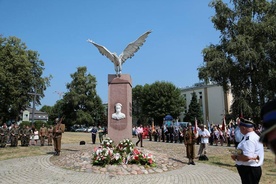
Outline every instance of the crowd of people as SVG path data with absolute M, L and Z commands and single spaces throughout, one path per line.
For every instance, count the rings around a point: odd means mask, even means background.
M 12 147 L 17 147 L 19 142 L 20 142 L 20 146 L 23 146 L 38 145 L 39 142 L 41 146 L 45 146 L 45 142 L 46 138 L 48 140 L 47 142 L 50 147 L 52 145 L 53 133 L 53 126 L 51 125 L 47 128 L 43 123 L 39 130 L 38 130 L 33 126 L 29 127 L 28 125 L 24 125 L 20 128 L 18 124 L 13 124 L 9 127 L 8 128 L 5 122 L 0 129 L 0 144 L 2 148 L 6 147 L 8 143 Z
M 150 126 L 152 125 L 143 126 L 143 131 L 142 133 L 139 127 L 133 127 L 132 133 L 134 137 L 141 135 L 143 139 L 149 139 L 149 141 L 177 143 L 183 143 L 184 141 L 183 132 L 189 127 L 178 126 L 174 126 L 173 122 L 169 127 L 164 123 L 163 127 L 157 126 Z M 219 146 L 224 146 L 224 145 L 237 147 L 238 143 L 242 140 L 242 135 L 239 130 L 239 126 L 240 120 L 238 117 L 235 122 L 231 122 L 224 128 L 220 125 L 211 124 L 210 126 L 202 125 L 210 134 L 208 141 L 210 145 Z M 260 124 L 255 130 L 259 136 L 262 130 L 262 126 Z M 200 144 L 201 138 L 197 136 L 196 144 Z M 197 132 L 201 130 L 200 126 L 197 127 L 193 126 L 193 129 L 197 128 Z
M 179 126 L 173 126 L 173 123 L 169 124 L 164 123 L 162 127 L 153 125 L 133 127 L 133 136 L 138 136 L 138 140 L 136 143 L 136 147 L 140 142 L 140 146 L 143 147 L 143 139 L 149 139 L 149 141 L 177 143 L 184 143 L 186 147 L 187 158 L 189 159 L 188 164 L 195 165 L 194 159 L 197 158 L 208 159 L 207 154 L 208 145 L 223 146 L 225 142 L 227 146 L 234 146 L 236 149 L 232 152 L 231 157 L 235 162 L 239 174 L 243 184 L 254 183 L 259 183 L 262 173 L 261 167 L 264 161 L 264 144 L 270 148 L 275 155 L 276 153 L 276 100 L 266 103 L 261 112 L 262 125 L 257 126 L 251 119 L 237 118 L 235 121 L 228 124 L 207 126 L 202 124 L 193 127 L 191 123 L 187 123 L 187 127 Z M 55 127 L 49 126 L 47 129 L 44 124 L 43 124 L 39 131 L 33 127 L 30 128 L 24 125 L 20 128 L 16 123 L 9 127 L 4 123 L 0 130 L 0 147 L 4 148 L 9 142 L 12 148 L 18 146 L 18 141 L 21 140 L 21 146 L 37 145 L 39 139 L 40 141 L 40 145 L 44 146 L 46 137 L 48 140 L 48 146 L 52 145 L 52 140 L 54 144 L 55 155 L 60 155 L 61 145 L 61 138 L 65 128 L 63 123 L 61 125 L 62 120 L 56 119 Z M 95 127 L 91 130 L 92 136 L 92 143 L 95 144 L 96 139 L 96 135 L 98 132 L 100 143 L 103 140 L 103 136 L 107 134 L 107 129 L 100 126 L 99 127 Z M 195 144 L 200 144 L 198 152 L 196 154 Z
M 47 128 L 44 123 L 38 130 L 33 126 L 29 127 L 28 125 L 24 125 L 20 127 L 16 124 L 12 124 L 9 128 L 5 122 L 0 129 L 0 146 L 1 148 L 5 148 L 9 143 L 11 147 L 17 147 L 19 142 L 20 142 L 20 146 L 24 146 L 37 145 L 40 143 L 40 146 L 44 146 L 46 141 L 48 146 L 52 146 L 54 141 L 54 151 L 55 149 L 54 155 L 60 155 L 61 147 L 61 138 L 65 128 L 64 124 L 61 124 L 61 121 L 57 118 L 54 126 L 50 125 Z
M 241 179 L 241 184 L 258 184 L 262 175 L 262 167 L 264 160 L 264 146 L 267 146 L 276 155 L 276 100 L 274 100 L 269 102 L 262 107 L 261 114 L 262 125 L 256 125 L 251 119 L 237 118 L 235 122 L 231 122 L 227 125 L 212 125 L 208 127 L 202 124 L 194 128 L 190 122 L 187 127 L 175 126 L 166 126 L 166 123 L 161 127 L 148 126 L 144 127 L 140 125 L 139 128 L 135 127 L 133 129 L 133 136 L 138 136 L 139 140 L 136 144 L 137 147 L 140 141 L 142 147 L 142 139 L 147 138 L 151 141 L 156 141 L 181 143 L 184 142 L 186 149 L 187 158 L 189 159 L 188 164 L 195 165 L 194 159 L 196 158 L 195 144 L 201 144 L 197 153 L 197 158 L 208 159 L 206 155 L 208 146 L 209 144 L 216 146 L 220 145 L 223 146 L 225 142 L 228 147 L 233 145 L 235 148 L 231 153 L 231 157 L 235 162 L 236 167 Z M 276 163 L 276 156 L 275 158 L 275 165 Z

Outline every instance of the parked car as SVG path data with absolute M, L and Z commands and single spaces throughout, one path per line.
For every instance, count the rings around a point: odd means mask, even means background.
M 86 128 L 79 128 L 74 131 L 76 132 L 85 132 L 86 130 Z

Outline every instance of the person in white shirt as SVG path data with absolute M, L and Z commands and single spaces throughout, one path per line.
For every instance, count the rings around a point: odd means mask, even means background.
M 234 131 L 234 136 L 235 134 L 234 141 L 234 142 L 236 149 L 239 143 L 240 143 L 243 138 L 243 134 L 241 133 L 239 125 L 240 124 L 240 120 L 238 117 L 236 120 L 236 125 L 237 125 Z
M 136 143 L 136 145 L 137 147 L 139 142 L 140 142 L 140 146 L 143 147 L 143 126 L 141 125 L 137 128 L 138 140 Z
M 262 107 L 261 114 L 261 118 L 263 122 L 263 127 L 264 129 L 261 134 L 260 138 L 260 142 L 265 143 L 270 148 L 272 152 L 276 155 L 276 104 L 276 100 L 271 100 L 273 101 L 268 102 Z M 275 165 L 276 163 L 276 156 L 275 157 Z
M 244 136 L 240 143 L 238 144 L 237 149 L 237 153 L 231 155 L 231 158 L 236 161 L 236 166 L 242 182 L 242 184 L 255 184 L 259 183 L 262 173 L 261 165 L 263 164 L 264 158 L 264 151 L 263 144 L 259 142 L 259 136 L 255 133 L 254 129 L 254 125 L 255 125 L 252 121 L 244 119 L 241 119 L 240 124 L 240 130 L 241 132 Z
M 210 132 L 205 128 L 203 124 L 200 124 L 199 127 L 200 128 L 199 132 L 199 136 L 201 140 L 200 141 L 200 147 L 198 152 L 198 156 L 205 155 L 206 155 L 207 151 L 207 147 L 209 142 Z

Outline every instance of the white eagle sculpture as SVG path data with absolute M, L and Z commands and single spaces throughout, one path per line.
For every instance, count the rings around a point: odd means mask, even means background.
M 144 43 L 146 40 L 146 39 L 151 32 L 152 31 L 148 31 L 142 35 L 135 41 L 129 44 L 119 56 L 114 52 L 114 53 L 111 52 L 106 48 L 105 47 L 98 44 L 89 39 L 87 41 L 91 43 L 98 48 L 99 52 L 103 55 L 105 56 L 113 62 L 114 64 L 115 69 L 117 77 L 119 76 L 120 78 L 122 71 L 122 64 L 128 59 L 134 56 L 134 55 Z

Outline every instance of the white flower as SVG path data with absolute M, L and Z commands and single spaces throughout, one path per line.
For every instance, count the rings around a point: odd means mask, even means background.
M 114 157 L 116 160 L 120 159 L 120 154 L 118 153 L 117 152 L 114 156 Z

